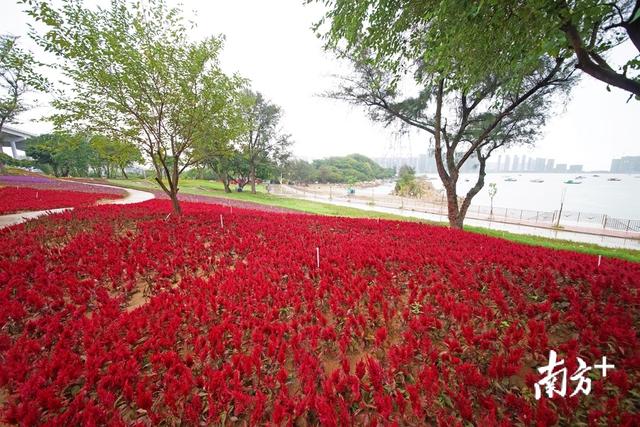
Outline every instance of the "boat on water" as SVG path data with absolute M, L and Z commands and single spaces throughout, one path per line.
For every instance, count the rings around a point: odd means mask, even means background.
M 580 184 L 583 182 L 579 181 L 578 181 L 570 179 L 566 181 L 563 182 L 566 184 Z
M 585 177 L 580 175 L 580 176 L 575 177 L 574 179 L 578 180 L 585 179 Z
M 600 175 L 596 174 L 591 175 L 594 177 L 600 177 Z
M 517 179 L 509 177 L 507 178 L 505 178 L 504 181 L 509 182 L 513 182 L 517 181 Z
M 619 178 L 608 178 L 607 181 L 610 181 L 617 182 L 622 180 Z
M 535 183 L 542 183 L 545 181 L 541 179 L 533 179 L 531 180 L 530 181 L 530 182 Z

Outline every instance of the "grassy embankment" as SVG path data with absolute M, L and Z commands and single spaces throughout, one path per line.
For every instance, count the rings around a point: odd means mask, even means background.
M 429 221 L 418 218 L 364 210 L 357 208 L 338 206 L 325 203 L 302 200 L 279 196 L 267 193 L 263 187 L 259 185 L 257 194 L 252 194 L 248 191 L 240 193 L 225 193 L 222 184 L 216 181 L 196 180 L 180 180 L 180 191 L 184 193 L 233 199 L 242 201 L 281 207 L 293 210 L 324 215 L 341 216 L 357 218 L 377 218 L 394 220 L 423 222 L 443 226 L 448 225 L 442 222 Z M 507 232 L 472 226 L 465 226 L 465 230 L 476 233 L 483 234 L 525 244 L 572 251 L 618 258 L 636 262 L 640 262 L 640 250 L 634 250 L 603 247 L 595 244 L 582 243 Z M 138 179 L 123 180 L 125 179 L 109 180 L 109 182 L 115 185 L 143 190 L 159 190 L 158 185 L 151 181 Z

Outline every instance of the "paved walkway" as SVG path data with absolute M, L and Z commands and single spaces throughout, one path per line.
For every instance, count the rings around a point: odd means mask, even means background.
M 594 230 L 574 229 L 570 230 L 564 229 L 558 229 L 527 224 L 516 224 L 478 219 L 466 218 L 465 224 L 496 230 L 529 235 L 586 243 L 592 243 L 608 247 L 634 249 L 640 249 L 640 239 L 631 236 L 625 237 L 613 235 L 605 235 L 594 233 Z M 274 193 L 282 196 L 295 198 L 371 211 L 395 214 L 401 216 L 412 217 L 440 222 L 448 222 L 446 214 L 436 214 L 415 210 L 395 208 L 369 204 L 365 202 L 354 199 L 350 202 L 336 200 L 317 194 L 313 196 L 290 186 L 282 185 L 284 191 Z
M 117 199 L 104 199 L 98 202 L 100 204 L 130 204 L 142 202 L 155 198 L 154 194 L 149 192 L 113 186 L 101 184 L 85 183 L 83 184 L 104 187 L 114 188 L 128 192 L 125 197 Z M 0 216 L 0 229 L 17 224 L 45 215 L 62 212 L 73 209 L 71 206 L 67 208 L 61 208 L 39 211 L 32 211 Z

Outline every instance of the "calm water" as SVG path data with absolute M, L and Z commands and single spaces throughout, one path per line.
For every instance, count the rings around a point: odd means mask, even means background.
M 494 181 L 497 185 L 497 193 L 494 199 L 494 206 L 523 209 L 550 211 L 559 209 L 563 189 L 566 189 L 564 204 L 564 210 L 604 214 L 620 218 L 640 219 L 640 174 L 601 174 L 597 178 L 588 173 L 574 174 L 499 173 L 488 173 L 485 180 L 485 187 L 474 198 L 473 205 L 489 205 L 488 184 Z M 463 195 L 475 182 L 477 174 L 461 174 L 458 184 L 458 194 Z M 385 184 L 374 189 L 375 194 L 388 194 L 393 188 L 394 184 Z M 426 175 L 437 179 L 431 181 L 436 189 L 443 189 L 437 174 Z M 564 184 L 565 180 L 574 179 L 579 175 L 586 178 L 579 180 L 582 184 Z M 541 183 L 531 183 L 535 179 L 545 180 Z M 617 182 L 608 181 L 609 178 L 620 178 Z M 517 179 L 513 182 L 505 181 L 508 177 Z

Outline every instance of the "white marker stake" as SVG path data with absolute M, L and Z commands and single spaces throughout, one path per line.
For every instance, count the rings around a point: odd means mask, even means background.
M 599 267 L 601 263 L 601 259 L 602 257 L 600 254 L 598 257 L 598 262 L 597 266 Z
M 320 258 L 319 247 L 317 247 L 316 250 L 317 266 L 318 270 L 320 267 Z
M 224 227 L 223 217 L 221 213 L 220 216 L 220 220 L 221 228 L 225 228 Z
M 234 206 L 230 205 L 230 212 L 232 215 L 233 211 L 233 207 Z

